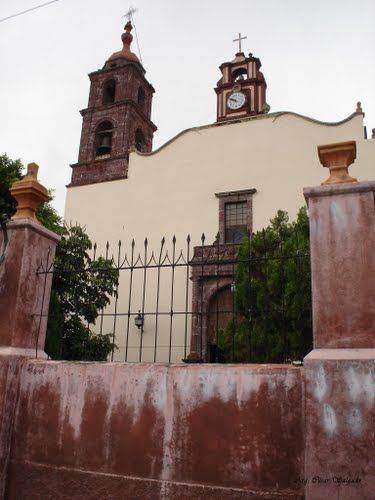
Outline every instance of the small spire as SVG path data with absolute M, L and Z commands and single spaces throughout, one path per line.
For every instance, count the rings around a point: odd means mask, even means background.
M 133 28 L 133 27 L 130 20 L 129 20 L 124 27 L 125 31 L 122 35 L 121 38 L 123 42 L 123 50 L 131 52 L 130 51 L 130 46 L 132 42 L 133 38 L 131 32 Z
M 123 44 L 122 50 L 117 52 L 113 53 L 109 59 L 109 61 L 116 59 L 124 59 L 129 61 L 140 62 L 137 56 L 131 51 L 130 47 L 133 39 L 133 35 L 131 33 L 133 26 L 129 19 L 124 28 L 124 32 L 121 37 Z

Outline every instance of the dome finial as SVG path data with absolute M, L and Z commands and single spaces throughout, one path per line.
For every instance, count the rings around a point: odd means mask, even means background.
M 125 31 L 122 35 L 121 38 L 123 42 L 123 49 L 130 52 L 130 46 L 132 42 L 133 38 L 131 32 L 133 28 L 131 21 L 129 20 L 124 27 Z
M 121 51 L 116 52 L 112 54 L 108 61 L 112 61 L 116 59 L 122 59 L 135 62 L 140 63 L 140 61 L 136 55 L 131 51 L 130 47 L 133 40 L 133 36 L 131 32 L 133 28 L 133 25 L 131 21 L 131 14 L 136 11 L 134 9 L 128 12 L 125 16 L 128 17 L 128 20 L 124 27 L 124 32 L 121 37 L 123 43 L 123 47 Z

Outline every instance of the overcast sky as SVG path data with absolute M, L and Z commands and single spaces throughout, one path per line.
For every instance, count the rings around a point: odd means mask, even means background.
M 243 48 L 261 59 L 263 72 L 268 85 L 267 99 L 272 111 L 293 111 L 325 121 L 339 121 L 354 112 L 358 100 L 362 102 L 369 137 L 375 125 L 375 0 L 238 0 L 231 2 L 220 0 L 134 0 L 133 4 L 138 10 L 134 17 L 146 76 L 155 88 L 152 118 L 158 129 L 154 137 L 154 149 L 185 128 L 214 122 L 216 118 L 216 100 L 213 88 L 220 77 L 219 67 L 222 62 L 233 59 L 237 47 L 232 41 L 240 32 L 248 37 Z M 125 22 L 121 17 L 131 4 L 120 0 L 61 0 L 46 7 L 0 23 L 0 154 L 5 152 L 13 159 L 20 158 L 24 164 L 34 161 L 40 165 L 40 179 L 46 187 L 55 189 L 55 207 L 63 214 L 66 186 L 70 179 L 70 164 L 77 161 L 81 124 L 79 110 L 87 106 L 89 87 L 88 73 L 102 67 L 107 58 L 122 47 L 121 35 Z M 0 4 L 0 19 L 42 3 L 47 0 L 2 0 Z M 134 39 L 133 50 L 137 52 Z

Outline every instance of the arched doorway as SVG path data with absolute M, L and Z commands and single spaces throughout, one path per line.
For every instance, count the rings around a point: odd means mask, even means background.
M 233 293 L 230 286 L 228 286 L 217 291 L 210 300 L 208 311 L 207 326 L 207 354 L 208 362 L 218 362 L 222 361 L 222 356 L 218 345 L 218 338 L 221 330 L 225 330 L 229 322 L 233 320 L 234 303 L 233 300 Z

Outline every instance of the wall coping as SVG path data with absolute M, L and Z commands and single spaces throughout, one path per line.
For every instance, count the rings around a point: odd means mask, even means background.
M 36 357 L 44 361 L 48 360 L 48 355 L 40 349 L 36 350 L 37 349 L 26 348 L 22 348 L 10 346 L 5 346 L 1 345 L 0 348 L 0 356 L 14 356 L 31 358 L 36 359 Z
M 43 359 L 42 357 L 35 358 L 35 350 L 34 352 L 34 358 L 29 360 L 28 363 L 36 364 L 65 365 L 69 364 L 75 366 L 81 365 L 90 366 L 99 366 L 111 368 L 130 367 L 138 368 L 145 367 L 156 369 L 158 368 L 175 369 L 198 370 L 202 371 L 209 370 L 220 371 L 224 370 L 253 371 L 267 372 L 278 371 L 303 371 L 303 366 L 297 366 L 290 364 L 236 364 L 196 363 L 178 363 L 150 362 L 117 362 L 75 361 Z
M 7 230 L 13 230 L 25 228 L 32 230 L 43 236 L 48 239 L 56 243 L 60 241 L 61 236 L 50 230 L 46 228 L 39 223 L 32 220 L 33 219 L 26 218 L 20 219 L 12 220 L 6 224 Z
M 304 361 L 323 360 L 343 360 L 347 359 L 368 360 L 375 360 L 375 348 L 342 348 L 338 349 L 315 349 L 305 356 Z
M 371 181 L 366 181 L 356 182 L 348 184 L 335 184 L 318 186 L 308 187 L 303 188 L 303 193 L 307 203 L 309 198 L 318 197 L 338 195 L 342 194 L 346 194 L 368 192 L 375 192 L 375 180 Z

